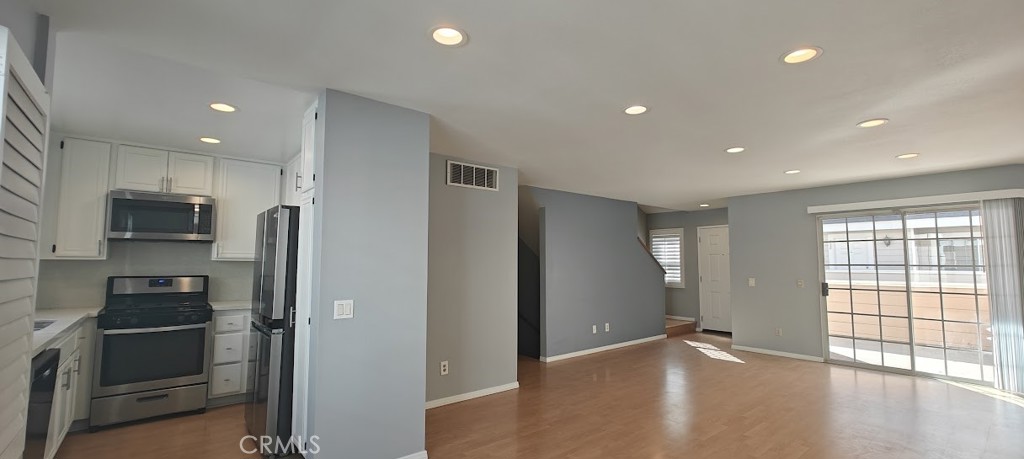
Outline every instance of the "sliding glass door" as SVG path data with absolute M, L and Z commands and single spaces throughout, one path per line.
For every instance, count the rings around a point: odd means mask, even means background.
M 992 381 L 992 353 L 980 213 L 976 207 L 938 210 L 892 211 L 866 215 L 825 217 L 820 219 L 823 248 L 825 308 L 830 361 L 873 366 L 980 381 Z

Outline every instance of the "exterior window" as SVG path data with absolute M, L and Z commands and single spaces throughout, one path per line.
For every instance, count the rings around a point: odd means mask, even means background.
M 650 245 L 651 251 L 655 258 L 665 270 L 665 283 L 667 287 L 678 288 L 684 288 L 682 260 L 683 254 L 682 239 L 683 241 L 683 228 L 674 228 L 672 229 L 662 229 L 650 231 Z

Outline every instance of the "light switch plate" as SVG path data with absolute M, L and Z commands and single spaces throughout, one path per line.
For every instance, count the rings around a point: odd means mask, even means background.
M 345 319 L 350 319 L 354 317 L 354 300 L 336 300 L 334 303 L 334 320 Z
M 748 286 L 751 287 L 756 287 L 756 279 L 752 277 L 751 277 L 749 278 L 748 279 Z

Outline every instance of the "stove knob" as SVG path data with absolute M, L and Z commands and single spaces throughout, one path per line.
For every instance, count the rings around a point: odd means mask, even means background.
M 197 314 L 192 314 L 190 317 L 190 318 L 192 321 L 196 321 L 200 318 L 199 317 Z
M 130 324 L 134 325 L 138 323 L 138 319 L 136 318 L 131 318 L 129 322 L 130 322 Z

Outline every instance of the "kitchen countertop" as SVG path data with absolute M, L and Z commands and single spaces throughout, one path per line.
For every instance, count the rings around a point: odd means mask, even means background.
M 214 301 L 210 303 L 214 311 L 246 310 L 247 311 L 251 309 L 251 300 L 239 300 L 237 301 Z
M 102 307 L 88 307 L 84 308 L 50 309 L 37 309 L 35 315 L 34 320 L 55 320 L 55 322 L 40 330 L 34 331 L 32 340 L 33 348 L 33 356 L 37 355 L 42 351 L 53 345 L 62 338 L 70 331 L 88 318 L 95 318 Z

